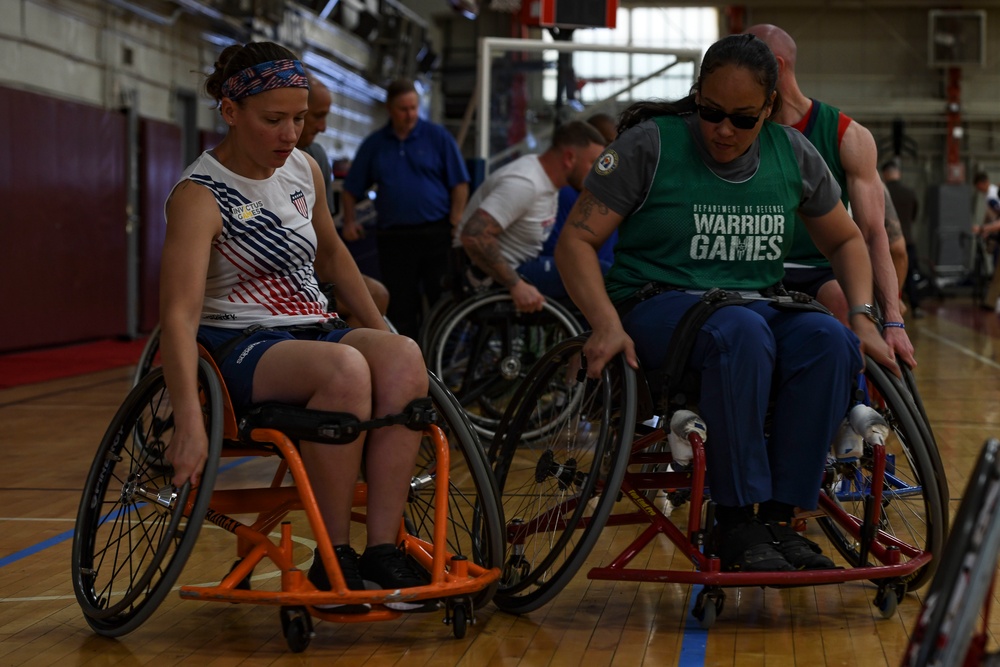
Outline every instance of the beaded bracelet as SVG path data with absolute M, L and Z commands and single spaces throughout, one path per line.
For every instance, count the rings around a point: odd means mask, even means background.
M 885 322 L 881 325 L 884 327 L 889 327 L 896 328 L 905 329 L 905 326 L 903 322 Z

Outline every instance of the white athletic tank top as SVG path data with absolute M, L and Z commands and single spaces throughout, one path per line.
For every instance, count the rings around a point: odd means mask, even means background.
M 181 180 L 190 180 L 209 188 L 218 203 L 223 222 L 222 233 L 212 244 L 201 323 L 217 327 L 242 329 L 251 325 L 280 326 L 316 323 L 337 315 L 327 311 L 328 301 L 320 291 L 314 271 L 317 241 L 311 218 L 316 198 L 311 170 L 304 153 L 296 148 L 284 164 L 267 179 L 259 180 L 245 178 L 227 169 L 207 151 L 185 170 Z

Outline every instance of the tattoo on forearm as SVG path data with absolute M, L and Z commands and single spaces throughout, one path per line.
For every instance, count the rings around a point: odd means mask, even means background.
M 467 254 L 474 264 L 485 272 L 498 283 L 504 287 L 510 287 L 520 280 L 515 270 L 508 265 L 501 252 L 498 239 L 503 230 L 499 223 L 487 213 L 481 210 L 477 210 L 466 224 L 461 233 L 462 244 Z
M 885 227 L 887 234 L 889 243 L 891 244 L 899 239 L 903 236 L 900 223 L 898 219 L 887 217 L 885 221 Z
M 581 196 L 574 209 L 575 213 L 566 223 L 582 232 L 586 232 L 593 236 L 597 236 L 596 232 L 586 224 L 590 217 L 595 211 L 599 214 L 607 214 L 609 211 L 608 207 L 601 202 L 588 191 L 585 191 Z

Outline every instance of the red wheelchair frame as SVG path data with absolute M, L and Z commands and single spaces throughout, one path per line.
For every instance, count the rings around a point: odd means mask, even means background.
M 705 550 L 707 528 L 713 521 L 705 480 L 705 443 L 698 431 L 684 433 L 692 448 L 693 466 L 678 472 L 667 468 L 674 460 L 666 444 L 669 429 L 645 418 L 653 413 L 652 401 L 633 371 L 620 357 L 607 366 L 601 381 L 587 380 L 578 365 L 585 336 L 555 346 L 529 373 L 495 437 L 491 452 L 507 523 L 507 556 L 495 604 L 515 614 L 533 610 L 551 599 L 581 567 L 604 526 L 648 525 L 616 558 L 587 572 L 588 579 L 703 584 L 692 611 L 704 627 L 710 627 L 723 607 L 725 586 L 802 586 L 871 579 L 878 587 L 875 603 L 885 617 L 893 614 L 906 589 L 921 586 L 931 575 L 946 529 L 947 491 L 936 450 L 923 439 L 916 406 L 901 382 L 868 360 L 867 386 L 870 403 L 886 417 L 904 457 L 888 455 L 885 442 L 865 442 L 865 452 L 847 475 L 848 465 L 830 461 L 818 511 L 795 517 L 801 526 L 810 517 L 816 517 L 851 567 L 839 569 L 768 573 L 722 571 L 719 559 Z M 695 569 L 658 569 L 630 567 L 638 555 L 652 545 L 658 535 L 665 535 Z M 893 533 L 894 504 L 905 505 L 919 496 L 924 505 L 927 533 L 914 542 Z M 520 438 L 521 424 L 530 423 L 532 413 L 559 400 L 565 409 L 548 436 L 531 443 Z M 686 529 L 678 526 L 649 499 L 651 491 L 681 492 L 689 504 Z M 551 393 L 558 379 L 577 373 L 577 394 L 553 399 Z M 616 507 L 619 499 L 631 502 L 631 512 Z M 862 506 L 858 512 L 847 511 L 850 504 Z

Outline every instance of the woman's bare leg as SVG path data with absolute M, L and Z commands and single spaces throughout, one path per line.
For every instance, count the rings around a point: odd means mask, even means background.
M 367 524 L 368 545 L 395 543 L 403 514 L 421 437 L 420 432 L 399 425 L 376 429 L 369 432 L 367 443 L 366 470 L 368 489 Z M 371 329 L 357 329 L 348 334 L 341 340 L 345 345 L 353 347 L 362 353 L 371 371 L 372 387 L 372 416 L 377 417 L 400 413 L 414 399 L 428 395 L 428 378 L 422 355 L 416 343 L 409 338 Z
M 275 401 L 320 410 L 352 413 L 362 421 L 371 418 L 372 374 L 363 355 L 350 346 L 320 341 L 284 341 L 275 345 L 261 356 L 254 375 L 253 402 Z M 305 442 L 300 443 L 300 451 L 317 501 L 333 545 L 350 544 L 350 513 L 359 472 L 365 437 L 363 433 L 356 441 L 345 445 L 336 445 Z

